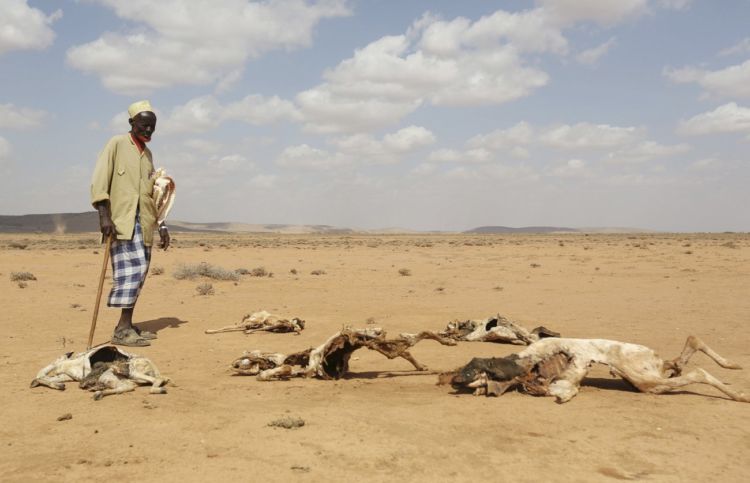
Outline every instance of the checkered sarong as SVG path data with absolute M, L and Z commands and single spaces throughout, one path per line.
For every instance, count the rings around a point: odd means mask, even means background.
M 113 286 L 108 299 L 108 307 L 133 308 L 136 302 L 147 275 L 151 256 L 151 247 L 146 247 L 143 240 L 142 231 L 138 216 L 136 216 L 134 234 L 132 240 L 113 240 L 110 250 L 113 272 Z

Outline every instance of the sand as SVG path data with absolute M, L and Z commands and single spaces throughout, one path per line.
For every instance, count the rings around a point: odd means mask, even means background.
M 676 357 L 690 333 L 699 336 L 724 356 L 750 369 L 750 237 L 737 234 L 673 235 L 332 236 L 177 234 L 173 250 L 155 252 L 152 265 L 165 271 L 148 279 L 134 316 L 143 328 L 158 332 L 159 339 L 151 346 L 132 351 L 150 357 L 175 384 L 166 395 L 149 395 L 146 389 L 97 401 L 73 383 L 63 392 L 28 386 L 37 371 L 63 353 L 85 349 L 102 255 L 94 234 L 64 236 L 0 235 L 0 305 L 3 309 L 0 354 L 0 478 L 4 481 L 64 481 L 88 479 L 251 481 L 594 481 L 617 480 L 683 481 L 743 481 L 750 458 L 750 404 L 729 401 L 713 388 L 693 385 L 676 394 L 657 396 L 638 393 L 602 368 L 595 369 L 577 397 L 566 404 L 513 392 L 496 399 L 453 394 L 449 387 L 435 385 L 436 375 L 415 374 L 408 363 L 363 350 L 355 353 L 349 377 L 341 381 L 297 380 L 269 383 L 232 375 L 228 365 L 247 348 L 291 352 L 316 345 L 345 325 L 383 327 L 390 333 L 442 328 L 452 319 L 484 318 L 498 312 L 530 328 L 542 324 L 569 337 L 609 338 L 649 345 L 665 357 Z M 453 348 L 424 340 L 411 352 L 434 371 L 454 369 L 475 356 L 508 355 L 518 346 L 464 342 Z M 204 334 L 204 330 L 239 322 L 244 314 L 261 309 L 308 321 L 303 334 Z M 176 280 L 172 275 L 178 264 L 205 261 L 228 269 L 265 267 L 273 277 L 242 277 L 240 281 Z M 750 371 L 724 370 L 699 353 L 691 363 L 750 393 Z M 110 334 L 119 312 L 103 307 L 95 341 L 104 343 Z M 21 289 L 9 274 L 28 270 L 38 278 Z M 302 419 L 304 426 L 288 429 L 268 424 L 283 418 Z M 213 283 L 214 295 L 198 296 L 195 287 L 204 282 Z M 73 418 L 57 421 L 68 412 Z

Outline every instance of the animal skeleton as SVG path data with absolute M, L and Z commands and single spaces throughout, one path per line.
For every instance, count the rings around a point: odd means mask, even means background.
M 147 358 L 127 353 L 112 345 L 104 345 L 77 354 L 67 353 L 42 369 L 31 383 L 32 388 L 42 385 L 59 390 L 65 390 L 65 382 L 78 381 L 80 388 L 94 391 L 94 399 L 98 400 L 105 396 L 132 391 L 139 385 L 151 385 L 150 394 L 165 394 L 168 378 L 162 377 L 156 366 Z
M 153 186 L 152 197 L 156 206 L 157 216 L 157 225 L 162 223 L 166 218 L 174 203 L 175 197 L 175 181 L 169 176 L 167 176 L 165 168 L 159 168 L 152 174 L 151 178 L 155 180 Z
M 419 371 L 427 371 L 427 367 L 417 361 L 408 350 L 423 339 L 433 339 L 444 345 L 456 345 L 455 341 L 430 331 L 424 331 L 417 334 L 404 333 L 394 339 L 386 339 L 386 332 L 380 328 L 357 329 L 345 328 L 332 336 L 318 347 L 290 354 L 263 352 L 257 350 L 246 352 L 232 363 L 233 370 L 239 375 L 257 375 L 257 379 L 264 381 L 294 377 L 317 377 L 323 379 L 338 379 L 348 372 L 351 353 L 363 347 L 376 351 L 391 359 L 401 357 L 407 360 Z
M 247 334 L 260 331 L 264 331 L 280 333 L 293 332 L 298 334 L 305 328 L 305 321 L 299 318 L 283 319 L 278 316 L 265 311 L 260 311 L 254 313 L 245 315 L 242 320 L 238 324 L 217 329 L 209 329 L 205 330 L 205 334 L 212 334 L 236 331 L 243 331 Z
M 449 383 L 457 390 L 474 389 L 474 395 L 500 395 L 516 385 L 531 395 L 554 396 L 559 403 L 567 402 L 577 394 L 581 383 L 593 363 L 608 365 L 613 376 L 620 376 L 644 393 L 662 394 L 693 383 L 705 384 L 715 387 L 735 401 L 750 402 L 750 397 L 732 389 L 701 368 L 697 368 L 683 375 L 683 369 L 692 355 L 697 351 L 701 351 L 725 369 L 741 369 L 741 367 L 723 358 L 695 336 L 689 336 L 681 354 L 673 360 L 663 360 L 650 348 L 640 345 L 601 339 L 582 339 L 550 338 L 537 341 L 518 353 L 507 357 L 483 359 L 475 358 L 468 364 L 454 372 L 441 374 L 439 378 L 439 384 Z
M 559 337 L 560 334 L 541 326 L 530 331 L 501 315 L 482 320 L 450 321 L 446 328 L 438 334 L 442 336 L 452 338 L 459 341 L 474 341 L 508 343 L 518 345 L 528 345 L 546 337 Z

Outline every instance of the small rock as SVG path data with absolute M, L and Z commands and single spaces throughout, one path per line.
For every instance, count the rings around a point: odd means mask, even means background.
M 57 418 L 57 421 L 62 421 L 71 420 L 73 416 L 72 415 L 71 413 L 65 413 Z

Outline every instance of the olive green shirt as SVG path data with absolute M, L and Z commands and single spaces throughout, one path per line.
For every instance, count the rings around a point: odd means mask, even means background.
M 112 220 L 116 228 L 118 240 L 131 240 L 134 233 L 136 212 L 138 207 L 145 246 L 152 246 L 156 220 L 156 210 L 152 195 L 154 180 L 149 178 L 154 171 L 151 151 L 145 146 L 142 154 L 129 133 L 112 137 L 98 157 L 91 181 L 91 200 L 92 204 L 109 199 Z

